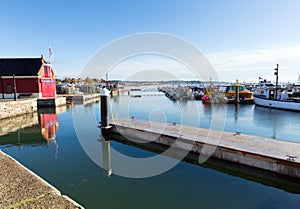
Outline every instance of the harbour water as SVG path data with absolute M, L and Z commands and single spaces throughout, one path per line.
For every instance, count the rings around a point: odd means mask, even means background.
M 295 209 L 300 207 L 300 180 L 291 181 L 280 185 L 272 182 L 275 178 L 280 183 L 282 176 L 267 176 L 264 181 L 257 177 L 243 177 L 237 169 L 232 169 L 235 165 L 218 162 L 216 166 L 205 166 L 183 161 L 172 169 L 158 176 L 138 179 L 124 177 L 115 175 L 112 169 L 112 176 L 108 176 L 106 171 L 102 169 L 91 160 L 84 151 L 78 139 L 73 123 L 74 111 L 85 112 L 93 110 L 96 119 L 99 123 L 99 103 L 94 103 L 87 105 L 77 105 L 61 111 L 44 110 L 31 117 L 39 117 L 39 123 L 7 134 L 0 137 L 0 149 L 10 155 L 73 199 L 87 208 L 231 208 L 255 208 L 259 209 L 268 208 L 286 208 Z M 224 131 L 241 132 L 247 134 L 296 142 L 300 143 L 300 113 L 269 109 L 252 105 L 218 105 L 212 106 L 196 101 L 172 101 L 154 91 L 149 90 L 142 93 L 141 97 L 122 96 L 110 98 L 110 109 L 114 117 L 134 117 L 146 119 L 180 123 L 207 128 L 211 127 L 213 119 L 220 121 L 224 120 Z M 150 151 L 115 141 L 111 141 L 109 146 L 129 156 L 144 158 L 157 154 Z M 99 137 L 90 138 L 90 134 L 86 133 L 87 140 L 93 140 L 97 145 Z M 55 137 L 55 141 L 46 141 Z M 90 127 L 98 125 L 90 123 Z M 99 144 L 99 152 L 102 151 Z

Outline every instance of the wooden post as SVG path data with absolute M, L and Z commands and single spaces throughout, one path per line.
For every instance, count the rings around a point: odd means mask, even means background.
M 2 99 L 4 99 L 4 93 L 3 80 L 2 76 L 0 76 L 1 80 L 1 84 L 2 94 Z
M 13 74 L 14 90 L 14 99 L 16 102 L 17 98 L 16 96 L 17 92 L 16 83 L 15 74 Z
M 235 100 L 236 104 L 239 104 L 239 91 L 238 80 L 236 80 L 236 84 L 235 95 Z

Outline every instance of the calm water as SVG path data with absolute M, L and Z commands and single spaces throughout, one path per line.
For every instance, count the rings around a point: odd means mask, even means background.
M 198 165 L 182 161 L 177 166 L 165 173 L 154 177 L 139 179 L 126 178 L 115 175 L 107 176 L 107 172 L 103 170 L 90 159 L 83 150 L 76 135 L 73 123 L 73 111 L 84 111 L 93 110 L 97 121 L 99 121 L 99 103 L 88 105 L 77 105 L 55 114 L 50 110 L 39 112 L 39 123 L 33 126 L 16 131 L 0 137 L 0 149 L 6 153 L 12 156 L 56 187 L 64 194 L 66 194 L 87 208 L 215 208 L 226 208 L 230 209 L 239 208 L 259 209 L 268 208 L 300 208 L 300 182 L 293 182 L 289 185 L 278 187 L 270 182 L 248 177 L 242 178 L 238 172 L 229 172 L 221 170 L 222 162 L 215 167 Z M 237 110 L 234 105 L 220 106 L 213 106 L 213 112 L 211 106 L 205 105 L 198 101 L 173 102 L 162 96 L 150 96 L 148 92 L 140 98 L 125 96 L 115 97 L 110 100 L 112 113 L 118 113 L 118 117 L 131 116 L 148 119 L 182 123 L 208 128 L 211 124 L 212 117 L 220 121 L 218 113 L 226 113 L 224 131 L 239 131 L 243 133 L 291 141 L 300 142 L 300 113 L 268 109 L 251 105 L 240 106 Z M 111 141 L 111 147 L 131 156 L 147 157 L 155 154 L 137 147 L 123 144 L 115 141 Z M 87 133 L 87 139 L 99 144 L 99 153 L 101 153 L 101 147 L 97 137 L 92 137 Z M 55 141 L 47 142 L 47 140 L 55 137 Z M 96 126 L 96 123 L 91 123 L 90 126 Z M 293 186 L 296 190 L 288 189 Z M 235 165 L 229 165 L 230 169 Z M 268 176 L 264 179 L 272 178 Z M 283 180 L 283 185 L 287 184 Z

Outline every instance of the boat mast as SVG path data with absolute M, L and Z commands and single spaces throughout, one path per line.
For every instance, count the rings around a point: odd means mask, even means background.
M 278 84 L 278 70 L 279 64 L 277 64 L 277 67 L 273 70 L 275 70 L 274 75 L 276 75 L 276 81 L 275 92 L 275 96 L 274 100 L 277 100 L 277 96 Z

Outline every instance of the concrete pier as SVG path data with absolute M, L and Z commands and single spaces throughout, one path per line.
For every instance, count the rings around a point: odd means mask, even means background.
M 79 208 L 83 208 L 83 207 L 66 196 L 62 195 L 58 190 L 45 181 L 23 166 L 15 160 L 9 156 L 0 151 L 0 163 L 1 167 L 0 172 L 0 208 L 22 208 L 26 209 L 35 208 L 67 208 L 72 209 Z
M 176 143 L 175 146 L 179 149 L 185 150 L 188 149 L 192 152 L 200 154 L 204 145 L 209 146 L 216 147 L 215 151 L 212 153 L 211 157 L 257 168 L 296 178 L 300 178 L 300 144 L 296 143 L 249 135 L 238 133 L 224 132 L 175 124 L 164 123 L 155 121 L 148 121 L 140 119 L 119 119 L 111 121 L 112 129 L 110 129 L 111 132 L 123 135 L 124 137 L 136 139 L 148 142 L 152 142 L 168 146 L 170 146 L 176 141 L 177 137 L 180 137 L 180 143 Z M 208 135 L 221 137 L 214 140 L 209 140 L 209 144 L 206 140 Z
M 86 102 L 91 101 L 99 101 L 100 99 L 100 94 L 75 94 L 73 95 L 62 95 L 67 98 L 66 99 L 68 103 L 83 104 Z

